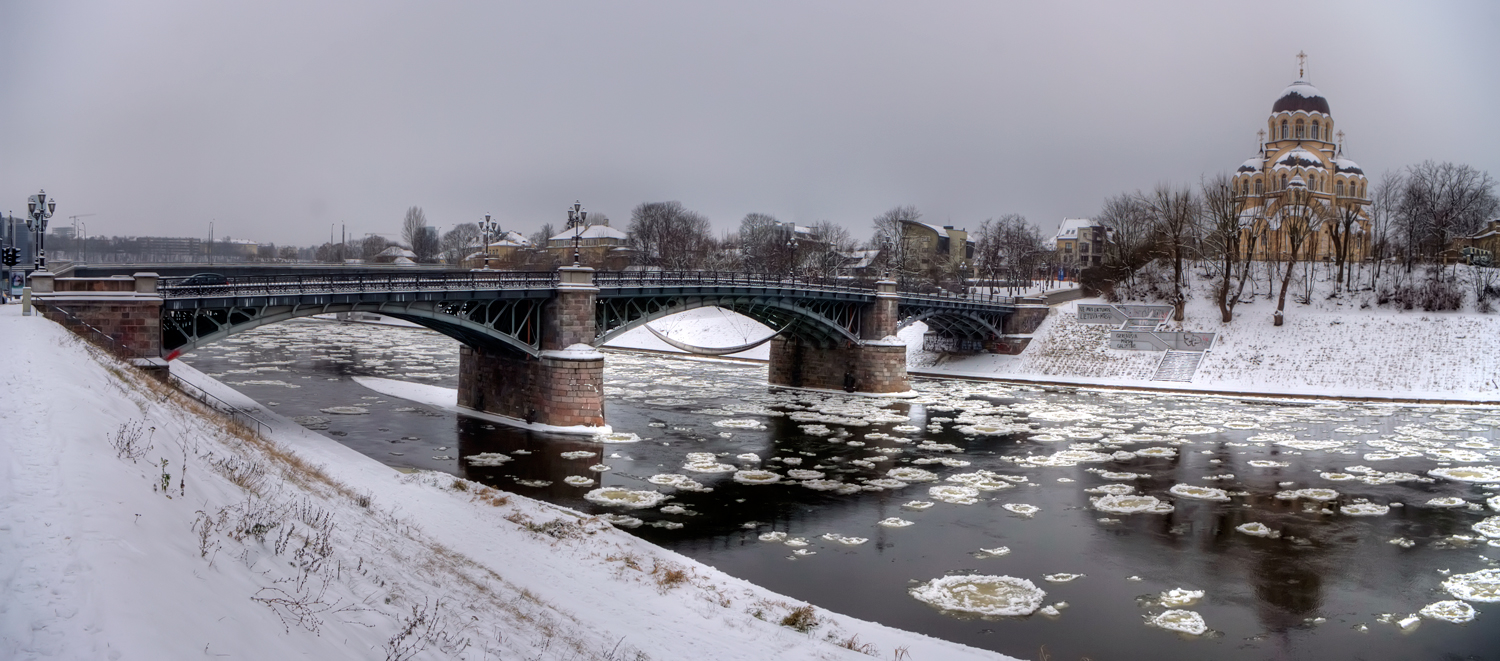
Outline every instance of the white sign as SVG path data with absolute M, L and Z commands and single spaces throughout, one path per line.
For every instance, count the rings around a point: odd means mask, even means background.
M 1079 323 L 1094 324 L 1109 324 L 1120 323 L 1124 321 L 1124 316 L 1113 305 L 1083 304 L 1077 304 L 1077 318 Z

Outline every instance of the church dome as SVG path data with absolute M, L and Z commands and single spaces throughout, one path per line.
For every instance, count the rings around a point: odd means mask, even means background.
M 1353 161 L 1346 158 L 1338 158 L 1334 160 L 1335 170 L 1336 174 L 1353 174 L 1362 177 L 1364 176 L 1362 169 Z
M 1249 173 L 1260 172 L 1262 165 L 1262 159 L 1258 158 L 1253 158 L 1246 161 L 1237 169 L 1237 173 Z
M 1301 111 L 1308 112 L 1318 112 L 1326 115 L 1330 114 L 1328 102 L 1317 88 L 1302 80 L 1298 80 L 1284 89 L 1272 109 L 1272 113 Z

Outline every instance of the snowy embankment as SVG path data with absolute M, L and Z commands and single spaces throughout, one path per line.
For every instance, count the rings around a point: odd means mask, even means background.
M 1096 298 L 1059 304 L 1036 331 L 1028 348 L 1018 356 L 996 355 L 946 356 L 921 350 L 925 324 L 915 323 L 898 334 L 908 345 L 908 370 L 915 374 L 1008 379 L 1066 384 L 1180 389 L 1218 392 L 1492 402 L 1500 401 L 1500 313 L 1401 311 L 1369 304 L 1369 291 L 1333 298 L 1319 291 L 1308 305 L 1295 302 L 1289 293 L 1284 326 L 1272 325 L 1275 300 L 1261 296 L 1237 306 L 1232 323 L 1222 324 L 1206 282 L 1200 282 L 1187 306 L 1185 322 L 1168 324 L 1168 328 L 1219 334 L 1190 383 L 1151 381 L 1162 352 L 1108 349 L 1109 326 L 1077 323 L 1076 304 L 1104 302 Z M 771 333 L 763 326 L 736 313 L 707 308 L 654 322 L 653 326 L 676 339 L 698 346 L 732 346 Z M 618 336 L 609 346 L 677 352 L 641 328 Z M 764 360 L 768 354 L 764 346 L 735 356 Z
M 268 439 L 229 426 L 201 405 L 114 362 L 41 317 L 20 317 L 14 305 L 0 307 L 0 335 L 9 339 L 12 361 L 0 378 L 0 611 L 0 659 L 127 659 L 232 658 L 848 659 L 869 658 L 848 648 L 869 644 L 881 657 L 905 650 L 911 659 L 1001 658 L 994 654 L 813 609 L 613 529 L 597 518 L 436 473 L 401 474 L 277 415 L 182 364 L 173 372 L 256 414 L 273 428 Z

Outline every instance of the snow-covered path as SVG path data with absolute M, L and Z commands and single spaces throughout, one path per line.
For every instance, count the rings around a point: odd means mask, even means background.
M 13 359 L 0 384 L 0 659 L 346 658 L 739 659 L 860 659 L 868 656 L 847 648 L 867 644 L 883 658 L 905 649 L 908 659 L 998 659 L 999 655 L 817 610 L 817 626 L 804 634 L 779 623 L 800 604 L 628 535 L 593 517 L 437 473 L 401 474 L 266 410 L 256 413 L 275 428 L 270 442 L 226 429 L 219 418 L 194 412 L 195 404 L 101 358 L 59 327 L 39 317 L 21 317 L 15 305 L 0 307 L 0 335 L 9 339 Z M 242 408 L 257 405 L 183 364 L 173 372 Z M 134 432 L 151 448 L 133 462 L 112 448 L 111 439 Z

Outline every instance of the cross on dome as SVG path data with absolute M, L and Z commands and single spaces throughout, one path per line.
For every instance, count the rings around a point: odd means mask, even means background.
M 1297 56 L 1299 63 L 1299 79 L 1304 78 L 1305 76 L 1305 65 L 1307 56 L 1304 52 L 1299 50 Z

